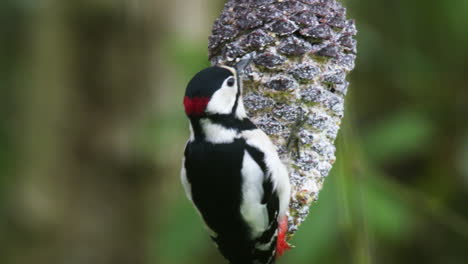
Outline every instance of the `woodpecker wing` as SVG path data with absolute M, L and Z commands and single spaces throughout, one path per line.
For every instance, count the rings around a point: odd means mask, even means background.
M 261 187 L 260 193 L 262 194 L 259 200 L 250 199 L 245 201 L 245 197 L 251 197 L 244 194 L 244 205 L 251 207 L 263 207 L 263 210 L 257 210 L 257 220 L 246 219 L 250 226 L 259 227 L 261 222 L 265 223 L 261 232 L 254 232 L 255 246 L 254 257 L 264 263 L 273 263 L 276 250 L 278 231 L 278 219 L 284 215 L 289 202 L 289 180 L 287 170 L 279 158 L 276 149 L 266 134 L 259 129 L 243 131 L 242 134 L 246 141 L 246 156 L 251 157 L 262 171 L 262 180 L 255 185 Z M 252 178 L 252 175 L 243 175 L 245 179 Z M 251 230 L 256 231 L 256 227 Z M 247 162 L 244 161 L 244 167 Z
M 275 148 L 267 136 L 259 129 L 244 130 L 233 141 L 220 144 L 210 144 L 194 141 L 188 141 L 181 173 L 182 180 L 187 196 L 195 205 L 202 216 L 208 228 L 212 233 L 212 237 L 222 254 L 233 264 L 251 264 L 256 263 L 269 264 L 274 263 L 278 225 L 278 218 L 285 210 L 283 202 L 287 196 L 286 206 L 289 200 L 289 192 L 285 195 L 283 183 L 289 188 L 289 182 L 286 169 L 279 159 Z
M 245 220 L 251 228 L 253 242 L 253 258 L 259 261 L 259 263 L 270 263 L 274 260 L 278 225 L 279 199 L 277 191 L 276 191 L 272 180 L 271 173 L 265 163 L 265 155 L 262 151 L 255 147 L 247 145 L 246 150 L 246 156 L 248 160 L 250 157 L 261 171 L 261 177 L 256 186 L 259 188 L 257 199 L 252 199 L 244 189 L 244 199 L 241 211 Z M 244 179 L 252 177 L 251 173 L 250 175 L 243 175 Z
M 231 142 L 213 144 L 201 141 L 189 141 L 185 150 L 185 160 L 183 165 L 182 176 L 186 192 L 198 210 L 211 233 L 212 238 L 223 255 L 234 264 L 253 264 L 251 257 L 252 241 L 250 235 L 250 228 L 241 214 L 240 209 L 242 201 L 242 173 L 241 173 L 245 150 L 245 140 L 237 138 Z
M 247 130 L 242 132 L 242 135 L 246 142 L 247 147 L 246 148 L 260 167 L 264 173 L 264 179 L 263 183 L 264 187 L 264 196 L 262 202 L 265 203 L 276 195 L 278 197 L 279 201 L 278 213 L 279 217 L 284 216 L 289 205 L 290 195 L 290 186 L 288 172 L 285 166 L 280 159 L 275 147 L 267 135 L 261 129 L 256 129 L 252 130 Z

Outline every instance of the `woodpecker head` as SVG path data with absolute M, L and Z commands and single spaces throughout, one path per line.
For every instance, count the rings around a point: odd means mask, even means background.
M 233 68 L 226 66 L 215 66 L 207 68 L 201 71 L 194 76 L 189 83 L 186 89 L 184 100 L 184 105 L 187 116 L 192 117 L 202 117 L 208 115 L 233 115 L 234 117 L 241 118 L 245 117 L 245 112 L 241 96 L 241 81 L 238 73 L 243 71 L 251 59 L 242 60 Z

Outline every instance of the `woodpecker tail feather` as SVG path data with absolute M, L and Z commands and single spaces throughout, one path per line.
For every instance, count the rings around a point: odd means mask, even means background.
M 281 257 L 287 250 L 291 249 L 291 246 L 287 243 L 286 239 L 286 235 L 288 230 L 288 220 L 286 215 L 280 222 L 279 225 L 279 230 L 277 239 L 276 252 L 276 257 Z

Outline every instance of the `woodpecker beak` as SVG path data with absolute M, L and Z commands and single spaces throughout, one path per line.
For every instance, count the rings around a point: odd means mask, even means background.
M 255 53 L 249 53 L 237 62 L 237 63 L 234 67 L 236 70 L 238 74 L 238 75 L 242 75 L 246 67 L 250 64 L 254 57 Z

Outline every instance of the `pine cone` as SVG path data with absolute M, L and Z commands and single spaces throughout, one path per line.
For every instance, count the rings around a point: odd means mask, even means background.
M 346 19 L 346 9 L 336 0 L 231 0 L 225 6 L 223 12 L 215 22 L 209 41 L 209 53 L 212 64 L 234 65 L 237 59 L 249 54 L 254 56 L 253 63 L 245 69 L 248 77 L 244 81 L 244 102 L 249 116 L 253 122 L 270 136 L 284 162 L 289 165 L 292 190 L 289 218 L 289 234 L 291 237 L 308 214 L 311 203 L 317 200 L 319 191 L 335 160 L 335 148 L 334 144 L 344 112 L 344 99 L 348 85 L 345 75 L 353 69 L 356 56 L 356 41 L 353 36 L 357 33 L 354 21 Z

